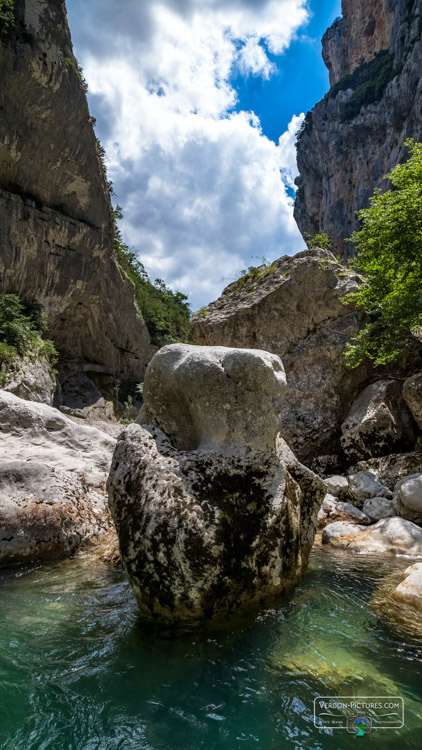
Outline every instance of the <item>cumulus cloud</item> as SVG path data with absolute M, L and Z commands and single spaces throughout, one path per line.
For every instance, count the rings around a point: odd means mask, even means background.
M 98 131 L 108 154 L 110 175 L 124 213 L 123 233 L 128 243 L 136 248 L 151 277 L 164 279 L 168 284 L 188 294 L 194 309 L 216 297 L 241 268 L 256 263 L 255 257 L 271 259 L 304 247 L 292 216 L 292 201 L 287 188 L 292 186 L 296 170 L 294 138 L 302 117 L 294 117 L 277 145 L 263 135 L 258 118 L 251 112 L 235 112 L 236 94 L 231 82 L 233 75 L 270 77 L 273 67 L 267 52 L 282 53 L 307 17 L 306 0 L 151 0 L 147 3 L 131 0 L 118 4 L 75 1 L 80 14 L 75 43 L 90 87 L 91 105 L 100 114 Z

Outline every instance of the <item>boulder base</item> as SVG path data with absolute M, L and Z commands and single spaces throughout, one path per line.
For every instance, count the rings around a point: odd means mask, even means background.
M 247 603 L 254 602 L 285 592 L 297 581 L 307 563 L 315 532 L 317 512 L 325 491 L 322 481 L 294 460 L 289 470 L 276 454 L 250 450 L 247 454 L 238 449 L 219 451 L 200 450 L 189 452 L 177 451 L 161 430 L 132 425 L 121 436 L 114 455 L 108 486 L 111 511 L 118 531 L 122 558 L 141 611 L 152 616 L 170 620 L 207 618 L 224 611 L 232 611 Z

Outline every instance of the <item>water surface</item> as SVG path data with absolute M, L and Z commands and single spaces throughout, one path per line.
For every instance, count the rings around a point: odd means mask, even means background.
M 0 747 L 6 750 L 182 750 L 253 750 L 348 750 L 358 741 L 378 750 L 421 748 L 422 724 L 419 713 L 422 694 L 422 639 L 401 626 L 398 630 L 369 607 L 372 594 L 384 576 L 409 564 L 316 548 L 305 577 L 294 593 L 274 606 L 211 625 L 184 628 L 176 632 L 142 620 L 123 573 L 86 558 L 39 567 L 8 568 L 0 571 Z M 313 726 L 313 700 L 317 695 L 402 695 L 405 701 L 405 729 L 379 730 L 359 740 L 343 731 L 321 732 Z

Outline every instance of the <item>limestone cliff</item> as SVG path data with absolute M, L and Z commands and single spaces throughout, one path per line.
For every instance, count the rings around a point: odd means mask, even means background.
M 375 0 L 369 5 L 361 0 L 342 0 L 343 18 L 336 20 L 323 37 L 323 56 L 330 73 L 331 89 L 307 116 L 298 140 L 298 165 L 300 173 L 295 208 L 295 217 L 301 231 L 314 234 L 324 229 L 332 237 L 335 251 L 347 256 L 353 252 L 353 245 L 343 242 L 358 226 L 356 211 L 366 206 L 374 188 L 386 186 L 383 176 L 397 163 L 407 157 L 404 140 L 409 137 L 422 141 L 422 42 L 422 0 Z
M 330 252 L 316 249 L 302 252 L 294 256 L 284 256 L 270 266 L 257 269 L 227 287 L 220 298 L 201 311 L 194 314 L 191 323 L 192 335 L 197 344 L 263 349 L 280 356 L 286 370 L 288 390 L 281 406 L 282 434 L 301 461 L 307 463 L 320 454 L 338 453 L 341 424 L 347 414 L 353 400 L 370 372 L 364 367 L 353 369 L 347 368 L 343 355 L 345 345 L 359 330 L 359 313 L 343 303 L 343 296 L 358 289 L 359 277 L 338 263 Z
M 15 0 L 16 29 L 8 39 L 0 39 L 0 291 L 18 293 L 24 300 L 41 302 L 48 316 L 48 333 L 65 359 L 89 362 L 99 370 L 117 377 L 125 376 L 141 380 L 149 355 L 149 336 L 144 322 L 136 309 L 131 285 L 118 268 L 112 249 L 112 226 L 110 201 L 80 72 L 73 53 L 64 0 Z

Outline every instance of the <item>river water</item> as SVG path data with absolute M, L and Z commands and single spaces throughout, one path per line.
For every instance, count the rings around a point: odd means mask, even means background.
M 0 574 L 0 747 L 9 750 L 262 750 L 346 750 L 360 744 L 380 750 L 405 750 L 422 747 L 422 639 L 403 623 L 397 627 L 376 613 L 369 603 L 380 581 L 408 563 L 315 548 L 307 574 L 294 592 L 275 606 L 207 625 L 185 627 L 176 631 L 145 621 L 139 616 L 131 590 L 122 572 L 110 569 L 87 557 L 49 565 L 3 569 Z M 360 739 L 342 730 L 319 730 L 313 725 L 313 698 L 332 695 L 351 696 L 402 696 L 405 708 L 404 729 L 376 730 Z

